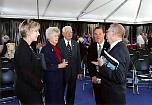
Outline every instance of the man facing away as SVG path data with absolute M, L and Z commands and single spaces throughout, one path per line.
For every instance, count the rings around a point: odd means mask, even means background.
M 101 76 L 101 89 L 102 95 L 101 100 L 104 100 L 104 103 L 101 105 L 125 105 L 126 101 L 125 97 L 126 87 L 126 76 L 129 64 L 130 59 L 128 50 L 122 40 L 122 39 L 125 34 L 125 30 L 123 26 L 119 24 L 115 23 L 113 24 L 111 24 L 110 27 L 107 32 L 107 36 L 106 37 L 110 45 L 110 52 L 109 50 L 107 54 L 104 50 L 105 54 L 104 56 L 99 58 L 97 62 L 93 61 L 92 63 L 99 66 L 99 72 Z M 106 56 L 109 55 L 108 57 Z

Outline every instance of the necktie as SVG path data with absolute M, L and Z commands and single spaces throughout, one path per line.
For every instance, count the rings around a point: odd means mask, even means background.
M 101 53 L 101 45 L 99 45 L 98 54 L 98 59 L 100 57 Z
M 72 52 L 71 47 L 69 43 L 69 41 L 67 45 L 68 53 L 68 60 L 70 61 L 72 56 Z
M 99 45 L 98 54 L 98 59 L 100 57 L 102 48 L 101 49 L 101 45 Z M 96 66 L 96 69 L 98 73 L 99 71 L 99 66 Z

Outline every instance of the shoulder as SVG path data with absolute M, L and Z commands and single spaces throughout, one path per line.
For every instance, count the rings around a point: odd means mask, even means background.
M 110 44 L 108 42 L 104 42 L 104 48 L 109 48 L 110 46 Z
M 121 54 L 125 55 L 129 53 L 128 49 L 125 44 L 124 42 L 119 42 L 117 45 L 116 49 L 118 53 L 117 54 L 121 53 Z
M 94 47 L 92 48 L 97 47 L 97 43 L 96 42 L 92 43 L 89 47 L 90 48 Z
M 53 49 L 49 43 L 47 43 L 44 47 L 43 45 L 41 52 L 43 53 L 48 51 L 52 49 Z
M 16 51 L 21 52 L 23 51 L 28 52 L 30 48 L 28 44 L 20 42 L 16 49 Z
M 78 44 L 78 42 L 74 40 L 71 40 L 72 43 Z
M 73 40 L 71 40 L 71 43 L 74 45 L 79 46 L 79 43 L 77 41 Z
M 26 58 L 26 59 L 30 57 L 31 57 L 32 53 L 32 52 L 29 47 L 30 46 L 22 45 L 24 44 L 19 44 L 16 49 L 15 54 L 15 56 L 14 57 L 19 59 L 23 59 Z
M 65 42 L 64 41 L 63 37 L 62 39 L 60 39 L 58 40 L 58 44 Z

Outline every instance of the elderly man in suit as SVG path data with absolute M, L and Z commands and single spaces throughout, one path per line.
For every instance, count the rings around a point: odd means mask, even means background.
M 94 34 L 93 34 L 95 42 L 91 44 L 89 48 L 88 47 L 88 51 L 87 64 L 90 76 L 92 80 L 93 88 L 95 96 L 96 104 L 98 105 L 102 105 L 100 104 L 104 101 L 101 100 L 101 84 L 99 83 L 96 82 L 100 79 L 99 71 L 99 67 L 98 67 L 90 62 L 95 61 L 100 57 L 100 56 L 104 54 L 103 51 L 108 49 L 109 47 L 109 42 L 108 44 L 104 38 L 105 36 L 104 28 L 102 27 L 96 27 L 94 30 Z
M 72 40 L 73 33 L 72 31 L 72 27 L 70 26 L 65 26 L 64 28 L 63 26 L 62 32 L 64 37 L 62 37 L 64 38 L 59 40 L 58 47 L 61 53 L 62 58 L 68 61 L 68 65 L 65 69 L 67 70 L 64 70 L 65 83 L 64 84 L 66 92 L 66 104 L 69 105 L 74 105 L 75 92 L 76 86 L 76 80 L 77 78 L 81 78 L 82 74 L 81 73 L 81 68 L 80 63 L 81 65 L 80 51 L 78 43 L 76 41 Z M 66 89 L 67 86 L 67 91 Z
M 106 37 L 110 45 L 110 48 L 108 54 L 104 51 L 105 53 L 104 57 L 100 57 L 98 60 L 98 62 L 91 62 L 94 64 L 99 66 L 99 72 L 101 76 L 101 89 L 102 95 L 101 100 L 104 100 L 104 105 L 125 105 L 126 99 L 125 100 L 126 82 L 126 75 L 128 68 L 130 59 L 128 50 L 122 40 L 122 39 L 125 34 L 125 30 L 123 26 L 119 24 L 115 23 L 113 24 L 111 24 L 110 27 L 107 32 L 107 36 Z

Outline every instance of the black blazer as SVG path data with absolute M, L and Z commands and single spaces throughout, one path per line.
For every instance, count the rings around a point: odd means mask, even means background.
M 125 104 L 125 98 L 126 82 L 126 75 L 128 68 L 130 60 L 130 58 L 128 50 L 125 44 L 122 41 L 118 43 L 110 50 L 109 54 L 119 61 L 119 65 L 117 69 L 116 70 L 112 70 L 105 65 L 105 64 L 100 67 L 101 82 L 102 88 L 102 94 L 104 97 L 106 103 L 115 104 Z
M 93 61 L 97 61 L 98 56 L 97 47 L 97 43 L 93 43 L 89 46 L 88 51 L 87 64 L 90 76 L 93 77 L 94 76 L 98 76 L 99 73 L 97 73 L 96 68 L 96 66 L 90 62 Z M 103 46 L 103 48 L 101 52 L 102 57 L 104 55 L 103 51 L 106 50 L 107 51 L 109 47 L 109 43 L 105 42 Z
M 16 75 L 17 76 L 16 81 L 16 89 L 17 95 L 24 97 L 24 96 L 28 96 L 28 94 L 32 94 L 33 92 L 33 96 L 35 93 L 40 93 L 41 90 L 43 85 L 42 86 L 41 77 L 41 65 L 39 56 L 34 53 L 33 52 L 30 47 L 25 40 L 21 39 L 19 44 L 16 50 L 14 60 Z M 25 97 L 28 98 L 30 97 Z
M 72 77 L 76 77 L 78 73 L 81 73 L 81 61 L 80 52 L 79 45 L 76 41 L 72 40 L 71 41 L 72 45 L 71 43 L 72 51 L 72 57 L 70 62 L 67 63 L 69 64 L 67 68 L 66 66 L 66 70 L 63 71 L 65 71 L 65 75 L 66 79 L 70 79 L 71 75 Z M 62 39 L 64 38 L 60 39 L 57 45 L 57 46 L 59 49 L 60 50 L 62 59 L 67 59 L 68 57 L 68 52 L 67 52 L 68 50 L 65 43 L 64 39 Z

